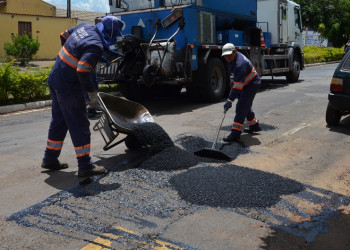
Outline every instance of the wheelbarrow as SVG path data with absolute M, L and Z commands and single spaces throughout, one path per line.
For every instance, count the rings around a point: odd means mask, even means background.
M 154 122 L 153 118 L 149 112 L 145 107 L 138 103 L 128 100 L 124 98 L 101 92 L 96 95 L 98 96 L 99 108 L 102 112 L 102 114 L 98 122 L 94 125 L 93 130 L 100 132 L 106 144 L 103 148 L 106 151 L 119 144 L 124 142 L 128 149 L 133 149 L 142 147 L 133 134 L 134 133 L 132 129 L 130 129 L 130 125 L 136 123 Z M 115 140 L 120 134 L 126 135 L 127 136 L 120 140 Z

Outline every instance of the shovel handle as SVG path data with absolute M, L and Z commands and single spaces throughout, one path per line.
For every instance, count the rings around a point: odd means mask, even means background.
M 216 136 L 214 142 L 212 146 L 212 149 L 215 149 L 216 145 L 220 130 L 221 130 L 221 127 L 225 118 L 226 112 L 225 110 L 219 127 L 217 131 Z

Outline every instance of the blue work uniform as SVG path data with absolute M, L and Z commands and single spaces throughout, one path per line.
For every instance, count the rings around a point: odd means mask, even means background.
M 229 99 L 233 101 L 237 98 L 238 100 L 236 107 L 236 114 L 234 119 L 231 131 L 240 135 L 243 129 L 245 118 L 247 121 L 248 126 L 252 126 L 258 123 L 252 108 L 253 101 L 257 92 L 261 85 L 261 80 L 259 75 L 256 71 L 250 60 L 241 53 L 237 51 L 236 60 L 232 63 L 228 63 L 228 72 L 230 76 L 231 82 L 231 89 Z
M 92 70 L 100 59 L 102 55 L 104 47 L 98 32 L 96 26 L 88 24 L 80 24 L 61 33 L 60 37 L 62 45 L 48 79 L 49 87 L 52 100 L 52 117 L 48 134 L 48 139 L 43 162 L 48 163 L 56 161 L 60 154 L 67 131 L 69 131 L 75 150 L 78 162 L 78 166 L 80 170 L 89 169 L 92 165 L 90 154 L 90 144 L 91 138 L 90 125 L 86 110 L 86 92 L 91 92 L 95 90 L 92 80 Z

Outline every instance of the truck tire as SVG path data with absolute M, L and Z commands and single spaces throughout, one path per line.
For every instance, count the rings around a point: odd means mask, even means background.
M 223 62 L 217 58 L 213 57 L 209 58 L 207 64 L 201 65 L 199 73 L 200 73 L 200 78 L 199 87 L 200 95 L 201 99 L 207 102 L 217 102 L 222 100 L 225 94 L 227 82 L 226 77 L 226 71 Z
M 293 56 L 293 60 L 292 71 L 288 72 L 286 75 L 287 82 L 292 83 L 294 83 L 298 81 L 301 69 L 300 69 L 301 67 L 299 58 L 295 53 Z
M 338 110 L 334 109 L 328 102 L 328 104 L 326 112 L 326 121 L 328 126 L 335 126 L 339 125 L 339 123 L 341 118 L 341 114 Z

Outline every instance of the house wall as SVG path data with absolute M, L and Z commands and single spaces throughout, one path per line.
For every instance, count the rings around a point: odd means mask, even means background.
M 22 14 L 33 15 L 52 16 L 56 16 L 56 7 L 43 1 L 39 0 L 7 0 L 7 2 L 5 6 L 0 7 L 0 13 L 7 13 Z
M 40 16 L 24 15 L 14 14 L 0 14 L 0 23 L 5 24 L 0 26 L 0 60 L 4 60 L 6 58 L 3 47 L 5 42 L 11 42 L 11 35 L 18 35 L 18 22 L 32 22 L 32 38 L 38 38 L 40 43 L 40 48 L 38 52 L 34 58 L 38 60 L 51 60 L 55 58 L 57 54 L 61 47 L 59 34 L 69 28 L 77 25 L 77 19 L 75 18 L 50 17 Z

